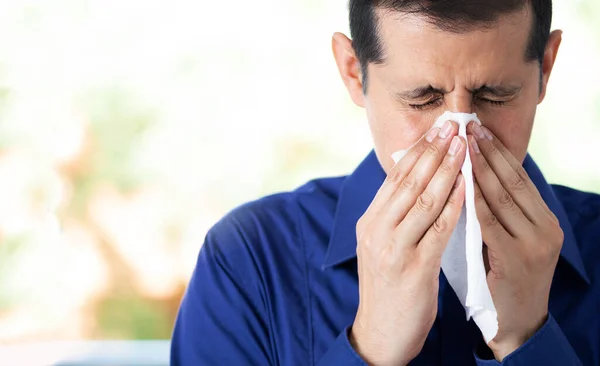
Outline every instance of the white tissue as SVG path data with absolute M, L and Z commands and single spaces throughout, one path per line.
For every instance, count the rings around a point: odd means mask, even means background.
M 482 239 L 480 225 L 477 219 L 475 209 L 471 159 L 467 150 L 466 158 L 461 169 L 466 184 L 465 191 L 465 202 L 457 225 L 443 254 L 441 267 L 449 283 L 455 292 L 466 311 L 467 321 L 472 317 L 482 333 L 484 339 L 487 344 L 496 336 L 498 329 L 497 314 L 486 279 L 486 272 L 483 260 L 482 247 Z M 466 139 L 466 126 L 471 121 L 481 124 L 476 114 L 454 113 L 447 111 L 438 118 L 432 128 L 442 127 L 445 122 L 450 120 L 459 123 L 459 135 Z M 393 153 L 392 158 L 396 164 L 411 148 Z

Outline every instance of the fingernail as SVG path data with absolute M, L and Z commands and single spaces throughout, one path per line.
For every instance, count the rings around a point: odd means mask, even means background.
M 479 147 L 477 143 L 475 138 L 471 138 L 471 144 L 472 148 L 475 153 L 480 154 L 481 152 Z
M 474 123 L 472 128 L 473 132 L 479 139 L 483 139 L 487 137 L 486 136 L 480 125 L 476 123 Z
M 461 145 L 460 139 L 458 136 L 454 136 L 452 140 L 451 146 L 450 146 L 449 150 L 449 154 L 453 156 L 457 154 L 459 152 Z
M 425 138 L 427 142 L 431 143 L 439 133 L 440 129 L 439 128 L 435 128 L 431 130 L 426 134 L 426 138 Z
M 444 139 L 449 136 L 452 130 L 452 125 L 450 121 L 446 121 L 439 133 L 439 137 L 443 139 Z
M 493 140 L 493 136 L 489 129 L 485 128 L 487 127 L 482 127 L 482 128 L 484 132 L 486 138 L 487 136 L 487 139 L 491 141 Z
M 454 184 L 454 188 L 457 188 L 460 184 L 462 180 L 463 179 L 461 174 L 459 174 L 456 179 Z

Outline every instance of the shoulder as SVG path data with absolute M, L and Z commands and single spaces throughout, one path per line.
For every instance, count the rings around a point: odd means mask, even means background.
M 588 222 L 591 224 L 596 223 L 596 225 L 600 225 L 600 194 L 582 191 L 572 188 L 560 185 L 552 185 L 554 191 L 557 197 L 562 204 L 570 218 L 572 218 L 574 224 L 581 221 Z
M 338 177 L 334 178 L 322 178 L 310 181 L 294 190 L 270 195 L 243 204 L 230 211 L 211 229 L 210 233 L 220 235 L 232 229 L 242 230 L 246 240 L 254 239 L 262 232 L 277 233 L 278 231 L 293 232 L 297 230 L 299 216 L 316 215 L 323 211 L 334 208 L 337 202 L 341 185 L 345 177 Z
M 553 186 L 555 194 L 562 204 L 568 217 L 579 247 L 582 258 L 587 264 L 588 271 L 599 271 L 591 276 L 600 276 L 600 271 L 591 268 L 600 268 L 596 265 L 600 264 L 600 247 L 598 239 L 600 236 L 600 195 L 594 193 L 581 191 L 571 188 L 557 185 Z
M 333 220 L 340 189 L 345 177 L 314 179 L 292 191 L 277 193 L 241 205 L 229 212 L 210 229 L 201 250 L 201 255 L 206 260 L 219 260 L 227 267 L 240 269 L 250 265 L 261 268 L 278 259 L 298 258 L 299 243 L 307 226 L 328 225 L 328 221 Z

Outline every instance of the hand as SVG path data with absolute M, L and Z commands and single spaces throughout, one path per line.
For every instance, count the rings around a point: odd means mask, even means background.
M 418 355 L 434 322 L 437 312 L 438 284 L 442 254 L 457 223 L 464 200 L 464 184 L 459 176 L 461 166 L 466 156 L 466 141 L 456 135 L 457 129 L 456 124 L 448 122 L 442 129 L 443 133 L 438 137 L 439 129 L 434 129 L 414 147 L 406 155 L 391 171 L 371 204 L 356 226 L 359 287 L 359 307 L 350 335 L 351 343 L 358 353 L 371 365 L 405 365 Z
M 550 287 L 564 238 L 558 220 L 545 203 L 520 163 L 487 128 L 471 123 L 468 127 L 470 150 L 473 166 L 475 185 L 475 203 L 477 215 L 481 225 L 482 235 L 487 252 L 489 270 L 487 280 L 498 314 L 499 330 L 497 335 L 488 345 L 494 353 L 496 359 L 500 361 L 527 341 L 547 320 Z

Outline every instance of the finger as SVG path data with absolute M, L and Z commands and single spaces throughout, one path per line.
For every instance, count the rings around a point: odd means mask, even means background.
M 547 212 L 544 208 L 545 204 L 541 205 L 542 199 L 529 177 L 523 168 L 512 155 L 497 138 L 495 138 L 489 130 L 474 124 L 472 130 L 476 139 L 482 154 L 495 173 L 504 188 L 510 195 L 530 222 L 536 224 L 543 219 L 547 219 Z M 508 159 L 512 160 L 513 164 L 509 163 Z
M 490 156 L 486 159 L 481 152 L 480 147 L 474 136 L 469 136 L 470 146 L 470 155 L 472 160 L 474 180 L 476 180 L 480 187 L 486 202 L 495 216 L 509 233 L 514 237 L 519 233 L 526 231 L 528 226 L 526 224 L 530 222 L 509 192 L 505 189 L 488 161 L 497 157 Z
M 453 137 L 457 132 L 457 124 L 449 122 L 441 130 L 439 135 L 435 137 L 431 142 L 426 144 L 425 148 L 412 169 L 402 180 L 396 180 L 396 189 L 389 200 L 387 201 L 378 218 L 385 227 L 395 229 L 415 203 L 420 194 L 422 193 L 438 169 L 448 152 Z
M 450 154 L 454 147 L 451 147 L 448 153 L 423 192 L 418 197 L 415 203 L 410 209 L 403 220 L 399 224 L 396 231 L 402 235 L 401 241 L 416 245 L 432 225 L 437 225 L 440 230 L 445 222 L 439 219 L 441 213 L 448 200 L 451 191 L 456 181 L 466 154 L 466 149 L 464 140 L 458 136 L 454 136 L 452 144 L 457 144 L 457 150 L 454 155 Z
M 464 202 L 465 196 L 465 181 L 463 175 L 459 174 L 456 179 L 455 184 L 451 190 L 441 212 L 432 225 L 427 230 L 418 244 L 417 249 L 421 257 L 428 261 L 432 260 L 436 263 L 441 263 L 441 257 L 458 222 Z
M 484 197 L 481 188 L 475 180 L 474 185 L 474 197 L 476 214 L 481 227 L 482 239 L 491 249 L 498 250 L 502 249 L 496 243 L 507 243 L 511 238 L 510 233 L 506 231 L 488 205 Z
M 368 208 L 366 213 L 374 216 L 378 214 L 396 191 L 401 183 L 412 170 L 419 159 L 429 144 L 434 142 L 431 139 L 432 135 L 434 140 L 441 130 L 438 127 L 431 130 L 424 136 L 408 151 L 406 155 L 399 160 L 390 171 Z
M 516 185 L 518 189 L 522 184 L 519 179 L 522 181 L 529 192 L 545 214 L 550 218 L 555 219 L 555 217 L 551 210 L 550 210 L 541 196 L 539 191 L 518 159 L 517 160 L 504 145 L 487 127 L 481 126 L 479 130 L 474 126 L 477 123 L 473 122 L 467 126 L 467 133 L 475 135 L 479 134 L 480 138 L 483 139 L 491 140 L 493 144 L 513 170 L 516 175 L 508 179 L 508 185 Z M 484 147 L 486 141 L 479 143 L 480 147 Z M 525 213 L 529 217 L 530 213 Z M 531 216 L 535 216 L 535 214 L 531 214 Z
M 523 179 L 528 189 L 530 189 L 534 192 L 541 198 L 537 189 L 529 177 L 526 171 L 522 168 L 522 163 L 517 160 L 494 134 L 486 127 L 481 126 L 478 130 L 474 122 L 467 125 L 467 133 L 478 137 L 478 140 L 485 140 L 492 141 L 492 143 L 512 168 L 521 176 L 528 179 Z M 484 147 L 485 142 L 479 143 L 480 147 Z
M 532 181 L 521 163 L 504 145 L 487 127 L 481 127 L 488 140 L 491 140 L 493 145 L 500 153 L 506 162 L 513 170 L 512 176 L 508 180 L 507 184 L 515 186 L 518 190 L 522 184 L 525 186 L 531 195 L 538 204 L 540 209 L 550 217 L 554 219 L 555 217 L 541 196 L 538 189 Z M 531 214 L 535 217 L 540 217 L 536 214 Z

